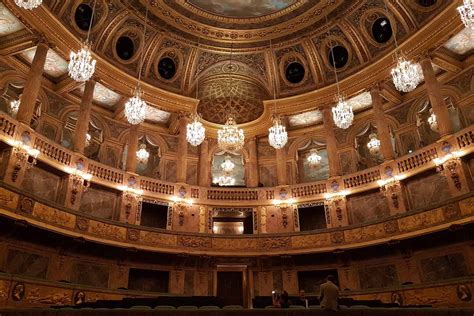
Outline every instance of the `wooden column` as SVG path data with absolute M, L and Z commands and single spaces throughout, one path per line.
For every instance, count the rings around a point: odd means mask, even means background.
M 330 108 L 323 108 L 323 117 L 324 129 L 326 133 L 326 145 L 328 154 L 329 170 L 329 176 L 330 178 L 342 175 L 341 168 L 337 147 L 337 141 L 334 132 L 336 128 L 333 121 L 331 110 Z
M 430 57 L 424 57 L 420 62 L 424 77 L 426 90 L 434 113 L 436 115 L 438 126 L 439 132 L 441 137 L 448 135 L 452 133 L 453 129 L 449 116 L 448 110 L 441 93 L 441 86 L 438 81 L 434 70 L 432 64 Z
M 276 158 L 277 178 L 277 184 L 280 185 L 285 185 L 288 183 L 287 178 L 287 171 L 286 160 L 287 156 L 286 149 L 285 147 L 281 149 L 276 149 Z
M 247 165 L 248 175 L 247 183 L 247 187 L 258 187 L 259 181 L 258 161 L 257 154 L 257 148 L 256 139 L 257 138 L 253 137 L 248 140 L 247 146 L 248 146 L 249 157 Z
M 126 170 L 128 172 L 134 173 L 136 172 L 137 160 L 136 153 L 138 149 L 138 125 L 132 125 L 129 130 L 128 147 L 127 157 Z
M 201 143 L 200 148 L 199 169 L 199 180 L 198 182 L 199 186 L 207 187 L 210 186 L 210 167 L 209 146 L 209 141 L 206 139 Z
M 95 79 L 91 79 L 86 82 L 84 93 L 82 97 L 80 109 L 80 113 L 78 118 L 73 140 L 73 150 L 82 154 L 84 154 L 84 150 L 86 142 L 86 134 L 87 136 L 90 121 L 92 104 L 93 100 L 93 96 L 96 83 Z
M 381 142 L 381 153 L 386 161 L 394 159 L 394 154 L 391 142 L 390 132 L 389 131 L 387 118 L 386 120 L 383 106 L 382 97 L 380 91 L 379 85 L 372 87 L 370 92 L 372 97 L 372 103 L 377 129 L 378 137 Z
M 187 169 L 187 149 L 186 130 L 188 122 L 187 116 L 181 115 L 179 119 L 179 134 L 177 150 L 177 172 L 176 179 L 177 183 L 186 183 Z
M 30 125 L 32 118 L 33 118 L 36 102 L 39 92 L 41 86 L 41 82 L 47 55 L 49 48 L 48 44 L 44 42 L 40 42 L 37 46 L 34 58 L 32 62 L 31 68 L 28 74 L 28 78 L 24 87 L 23 92 L 21 98 L 20 106 L 17 115 L 17 120 L 25 124 Z

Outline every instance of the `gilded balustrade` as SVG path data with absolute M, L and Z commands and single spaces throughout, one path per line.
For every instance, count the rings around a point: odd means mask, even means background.
M 129 186 L 129 178 L 135 178 L 137 184 L 136 189 L 143 189 L 143 196 L 153 199 L 161 199 L 167 201 L 172 201 L 172 197 L 179 194 L 186 198 L 192 198 L 194 203 L 213 206 L 228 205 L 234 202 L 244 202 L 249 206 L 272 205 L 275 198 L 280 199 L 282 188 L 211 188 L 177 184 L 127 173 L 123 171 L 86 158 L 65 148 L 30 129 L 4 113 L 0 113 L 0 139 L 9 144 L 13 144 L 12 140 L 20 140 L 25 132 L 29 133 L 33 147 L 41 152 L 37 159 L 64 171 L 68 168 L 75 168 L 77 161 L 81 160 L 86 168 L 87 173 L 92 175 L 91 182 L 100 184 L 107 187 L 119 190 L 124 186 Z M 444 156 L 443 151 L 448 143 L 451 151 L 462 151 L 464 156 L 474 150 L 474 126 L 471 126 L 437 143 L 431 144 L 412 153 L 375 167 L 352 174 L 323 181 L 285 186 L 283 190 L 289 193 L 286 197 L 295 199 L 295 203 L 323 200 L 328 192 L 333 193 L 344 190 L 349 194 L 372 189 L 378 186 L 378 182 L 396 174 L 405 178 L 435 167 L 433 159 Z M 390 176 L 386 173 L 390 169 Z

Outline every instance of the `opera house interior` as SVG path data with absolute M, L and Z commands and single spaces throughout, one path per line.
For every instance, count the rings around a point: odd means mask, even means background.
M 474 315 L 474 0 L 2 0 L 0 4 L 0 315 L 16 314 L 37 315 L 128 313 L 175 315 L 208 314 L 324 315 L 335 309 L 339 315 Z

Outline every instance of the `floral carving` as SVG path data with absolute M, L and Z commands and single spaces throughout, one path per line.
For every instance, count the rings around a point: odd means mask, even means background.
M 128 229 L 127 234 L 128 239 L 131 241 L 138 241 L 140 236 L 140 231 L 135 229 Z
M 97 225 L 91 226 L 91 232 L 103 237 L 106 237 L 117 240 L 123 240 L 124 238 L 122 231 L 120 228 L 113 225 L 102 223 L 97 223 Z
M 211 239 L 209 238 L 192 237 L 184 236 L 180 236 L 178 240 L 179 245 L 186 247 L 195 248 L 210 248 L 211 246 Z
M 344 232 L 342 231 L 338 231 L 331 233 L 331 242 L 337 244 L 343 243 L 345 241 Z
M 260 240 L 260 248 L 263 249 L 274 249 L 287 248 L 291 246 L 291 239 L 289 238 L 265 238 Z
M 89 220 L 85 218 L 81 217 L 77 217 L 76 222 L 76 228 L 81 231 L 87 231 L 89 227 Z
M 396 221 L 389 221 L 385 223 L 384 222 L 383 228 L 384 226 L 384 231 L 388 234 L 393 234 L 397 232 L 398 232 L 398 222 Z
M 34 205 L 34 201 L 31 199 L 26 197 L 22 197 L 20 201 L 19 206 L 20 211 L 25 212 L 23 213 L 31 214 L 33 210 Z
M 460 213 L 458 207 L 454 204 L 450 204 L 442 208 L 443 212 L 443 214 L 446 220 L 450 220 L 456 218 L 460 216 Z

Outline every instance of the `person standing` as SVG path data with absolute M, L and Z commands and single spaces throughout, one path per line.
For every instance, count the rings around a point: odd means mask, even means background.
M 335 277 L 330 274 L 327 278 L 327 282 L 323 283 L 320 287 L 320 305 L 323 310 L 327 310 L 338 311 L 338 306 L 339 290 L 335 282 Z

